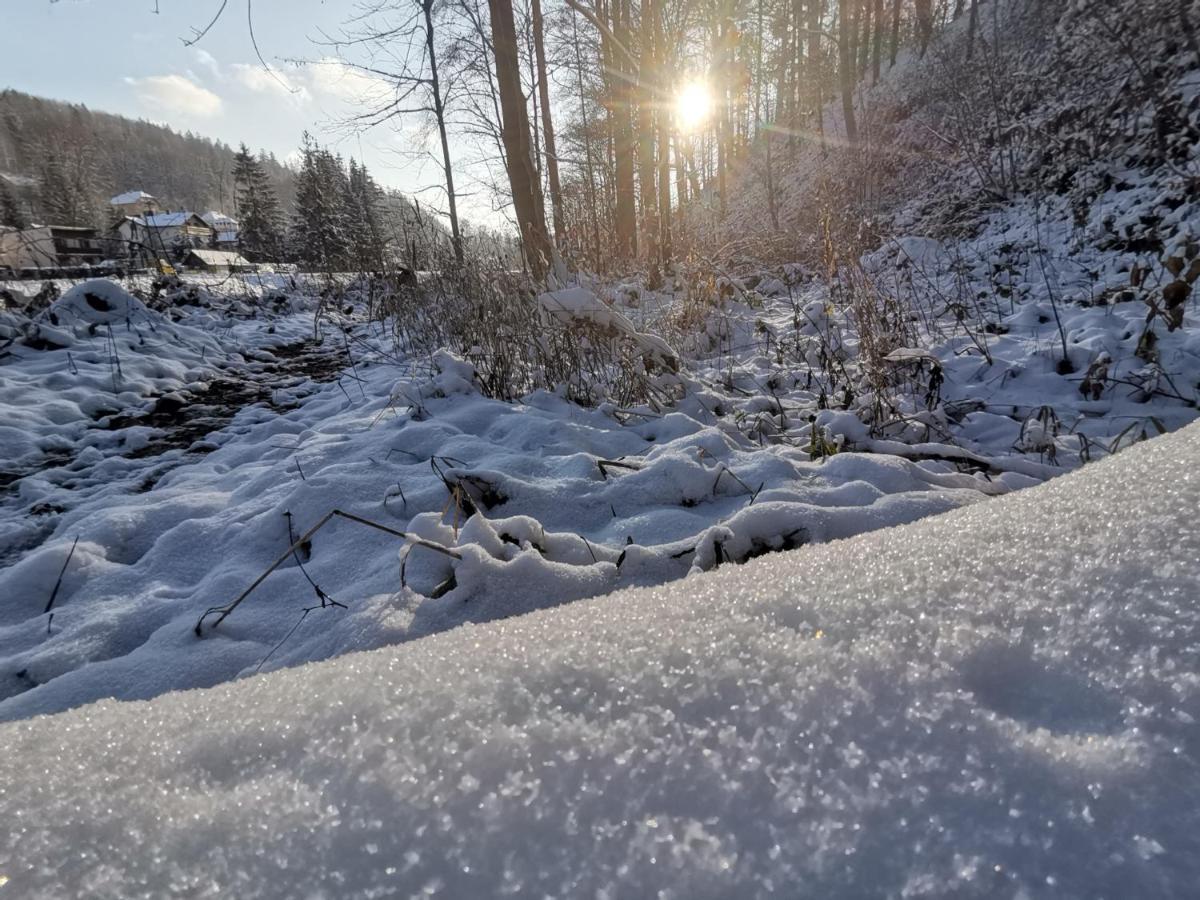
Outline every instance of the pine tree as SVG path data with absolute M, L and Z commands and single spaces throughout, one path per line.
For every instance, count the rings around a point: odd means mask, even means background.
M 242 252 L 251 254 L 257 259 L 277 259 L 282 255 L 281 218 L 280 207 L 272 184 L 264 168 L 243 143 L 235 157 L 233 173 L 239 226 L 239 248 Z
M 91 169 L 86 153 L 78 148 L 68 148 L 64 151 L 56 148 L 46 151 L 39 178 L 39 193 L 43 215 L 47 224 L 89 227 L 95 226 L 97 217 L 91 180 Z
M 352 157 L 349 166 L 349 228 L 352 268 L 361 271 L 377 271 L 383 269 L 383 253 L 384 247 L 383 232 L 379 205 L 382 192 L 375 183 L 365 165 L 360 165 Z
M 9 186 L 7 181 L 0 177 L 0 225 L 24 229 L 28 224 L 26 218 Z
M 300 171 L 297 177 L 296 210 L 292 233 L 293 250 L 299 259 L 312 268 L 321 271 L 334 271 L 346 267 L 349 245 L 347 230 L 349 219 L 349 184 L 339 159 L 328 151 L 316 145 L 309 134 L 305 132 Z

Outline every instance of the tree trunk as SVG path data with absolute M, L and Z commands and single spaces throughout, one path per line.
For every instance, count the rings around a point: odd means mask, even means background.
M 874 33 L 872 55 L 872 84 L 876 84 L 880 81 L 881 61 L 881 50 L 883 39 L 883 0 L 874 0 Z
M 808 37 L 808 78 L 811 90 L 811 98 L 822 145 L 824 147 L 824 122 L 823 111 L 824 101 L 821 83 L 821 62 L 820 25 L 824 10 L 824 0 L 809 0 Z
M 615 191 L 615 227 L 617 239 L 617 254 L 627 262 L 637 257 L 636 195 L 634 165 L 634 138 L 631 117 L 631 94 L 629 66 L 623 55 L 609 46 L 605 54 L 608 71 L 616 73 L 610 81 L 613 98 L 612 106 Z M 628 47 L 629 25 L 629 0 L 612 0 L 612 37 L 623 46 Z M 602 46 L 612 43 L 602 31 Z
M 862 27 L 859 47 L 858 74 L 859 78 L 865 78 L 870 59 L 872 12 L 873 0 L 863 0 L 861 8 Z
M 851 145 L 857 144 L 857 127 L 854 106 L 854 92 L 855 82 L 852 44 L 855 27 L 852 11 L 854 0 L 839 0 L 839 67 L 840 85 L 847 140 Z
M 552 123 L 543 35 L 543 20 L 540 0 L 532 0 L 532 27 L 536 59 L 538 88 L 543 124 L 543 136 L 548 180 L 551 199 L 555 240 L 557 245 L 561 247 L 565 238 L 562 200 L 554 132 Z
M 899 35 L 901 16 L 902 0 L 893 0 L 889 67 L 894 67 L 897 59 Z
M 966 58 L 969 60 L 972 58 L 978 23 L 978 0 L 971 0 L 970 13 L 969 17 Z
M 670 146 L 672 119 L 670 105 L 661 103 L 657 113 L 658 187 L 659 245 L 660 257 L 664 265 L 672 256 L 671 201 L 670 186 Z M 656 11 L 653 23 L 653 36 L 655 48 L 655 61 L 660 77 L 667 71 L 668 59 L 674 57 L 674 50 L 669 55 L 664 35 L 662 15 Z
M 726 171 L 729 164 L 729 68 L 726 43 L 728 35 L 727 21 L 722 10 L 717 26 L 715 55 L 718 87 L 718 125 L 717 174 L 720 218 L 724 218 L 726 214 Z
M 688 199 L 686 168 L 684 153 L 682 146 L 683 136 L 676 134 L 674 142 L 674 149 L 676 172 L 676 185 L 677 221 L 682 227 L 684 207 Z
M 593 268 L 600 269 L 602 251 L 598 218 L 598 205 L 591 133 L 584 90 L 582 71 L 583 59 L 580 48 L 576 10 L 572 6 L 571 11 L 572 30 L 575 53 L 579 64 L 576 69 L 578 93 L 580 104 L 585 154 L 586 173 L 588 180 L 588 194 L 587 201 L 589 207 L 593 241 L 591 259 Z
M 932 37 L 933 27 L 933 17 L 932 0 L 915 0 L 915 8 L 918 30 L 918 37 L 920 49 L 920 57 L 923 58 L 928 49 L 929 43 Z
M 655 288 L 659 269 L 658 204 L 656 181 L 655 125 L 654 118 L 656 71 L 653 21 L 657 12 L 652 0 L 642 0 L 640 29 L 641 37 L 641 51 L 639 60 L 637 86 L 638 113 L 638 175 L 641 205 L 641 229 L 646 257 L 650 268 L 650 286 Z
M 551 262 L 553 253 L 544 222 L 539 214 L 541 191 L 537 175 L 524 95 L 521 86 L 517 45 L 511 0 L 489 0 L 493 48 L 502 114 L 502 132 L 508 164 L 508 172 L 516 216 L 530 273 L 537 282 L 543 279 Z
M 429 56 L 431 93 L 434 101 L 435 113 L 440 138 L 446 184 L 453 250 L 457 264 L 462 264 L 464 257 L 458 218 L 452 166 L 448 143 L 443 100 L 439 80 L 436 55 L 434 47 L 434 29 L 432 21 L 432 12 L 433 0 L 423 0 L 422 6 L 425 22 L 427 52 Z

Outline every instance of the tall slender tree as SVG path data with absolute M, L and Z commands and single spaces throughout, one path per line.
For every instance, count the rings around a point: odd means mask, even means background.
M 541 192 L 534 156 L 534 151 L 524 96 L 521 86 L 515 27 L 511 0 L 489 0 L 494 59 L 503 120 L 502 130 L 514 207 L 528 267 L 535 280 L 543 279 L 553 258 L 553 252 L 542 213 Z
M 847 141 L 852 145 L 857 143 L 857 128 L 854 104 L 855 77 L 853 43 L 856 25 L 853 14 L 855 0 L 839 0 L 839 32 L 838 36 L 839 56 L 839 77 Z
M 540 0 L 532 0 L 532 29 L 536 60 L 538 94 L 542 117 L 542 125 L 548 183 L 551 200 L 555 240 L 556 244 L 561 247 L 565 237 L 565 229 L 556 144 L 551 109 L 544 42 L 544 27 Z

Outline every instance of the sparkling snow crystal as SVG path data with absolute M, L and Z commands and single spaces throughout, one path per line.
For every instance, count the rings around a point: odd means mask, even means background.
M 0 805 L 6 821 L 0 867 L 12 897 L 374 897 L 431 893 L 449 896 L 741 897 L 745 896 L 1188 897 L 1200 881 L 1200 681 L 1197 670 L 1200 534 L 1192 524 L 1200 497 L 1200 427 L 1192 426 L 1038 487 L 903 526 L 772 556 L 651 589 L 636 589 L 505 620 L 466 626 L 411 643 L 141 703 L 105 702 L 0 728 Z M 480 534 L 480 578 L 502 547 Z

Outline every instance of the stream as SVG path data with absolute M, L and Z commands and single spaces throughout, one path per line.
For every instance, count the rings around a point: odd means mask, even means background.
M 82 459 L 79 452 L 49 452 L 33 467 L 22 470 L 0 470 L 0 510 L 23 518 L 29 526 L 12 540 L 0 537 L 0 570 L 11 565 L 46 541 L 55 531 L 60 515 L 99 491 L 121 483 L 128 494 L 150 491 L 165 474 L 218 448 L 203 438 L 226 427 L 241 410 L 260 404 L 282 412 L 294 405 L 276 403 L 276 391 L 290 389 L 307 381 L 323 383 L 336 379 L 348 363 L 344 351 L 330 342 L 304 341 L 271 349 L 274 360 L 252 369 L 228 368 L 201 390 L 160 396 L 149 411 L 123 412 L 102 418 L 90 427 L 112 432 L 133 428 L 153 429 L 144 443 L 104 450 L 103 459 Z M 20 491 L 24 480 L 38 476 L 57 487 L 53 498 L 24 506 Z M 114 477 L 108 472 L 101 478 L 94 470 L 116 459 L 144 461 L 142 465 L 130 466 Z

